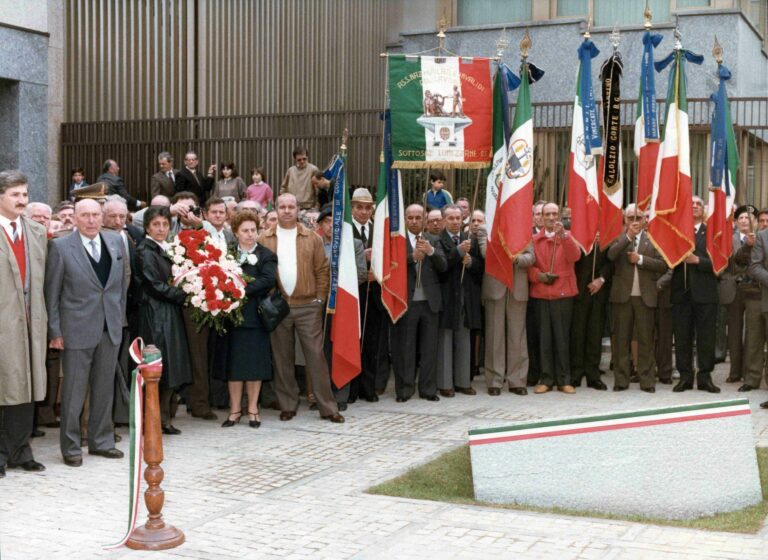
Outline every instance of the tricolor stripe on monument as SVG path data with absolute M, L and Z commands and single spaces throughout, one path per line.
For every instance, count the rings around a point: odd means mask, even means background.
M 656 68 L 659 72 L 671 62 L 664 129 L 655 172 L 648 228 L 649 237 L 670 268 L 674 267 L 681 263 L 695 248 L 693 215 L 692 214 L 692 185 L 690 167 L 690 150 L 684 60 L 700 64 L 703 58 L 680 49 L 676 49 L 667 58 L 656 63 Z
M 490 165 L 491 155 L 492 98 L 490 60 L 486 58 L 473 58 L 389 55 L 388 80 L 392 124 L 393 168 L 424 168 L 438 165 L 443 168 L 482 168 Z
M 747 399 L 736 400 L 680 406 L 661 409 L 645 410 L 607 415 L 538 422 L 531 422 L 512 426 L 469 430 L 469 444 L 473 446 L 532 439 L 546 438 L 625 429 L 634 429 L 667 424 L 690 422 L 751 414 L 751 410 Z

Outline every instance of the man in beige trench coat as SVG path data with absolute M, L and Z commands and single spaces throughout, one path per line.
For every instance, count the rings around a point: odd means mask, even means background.
M 44 300 L 43 289 L 47 244 L 45 227 L 24 217 L 24 210 L 28 203 L 28 179 L 19 171 L 0 171 L 0 287 L 0 307 L 3 317 L 0 323 L 0 350 L 2 354 L 0 361 L 0 479 L 6 475 L 6 468 L 20 468 L 27 471 L 42 471 L 45 467 L 34 460 L 29 440 L 33 428 L 34 402 L 46 398 L 46 375 L 45 362 L 47 335 L 47 316 Z

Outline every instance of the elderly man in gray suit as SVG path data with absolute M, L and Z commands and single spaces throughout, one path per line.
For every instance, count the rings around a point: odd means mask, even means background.
M 768 229 L 761 229 L 757 234 L 755 243 L 751 251 L 751 263 L 749 267 L 749 275 L 760 283 L 762 289 L 761 304 L 763 326 L 768 328 Z M 768 400 L 760 404 L 760 408 L 768 409 Z
M 514 260 L 513 290 L 486 272 L 483 277 L 481 296 L 485 310 L 485 364 L 486 380 L 489 396 L 499 396 L 505 380 L 510 392 L 519 395 L 527 395 L 526 383 L 529 364 L 526 325 L 526 315 L 528 300 L 528 281 L 527 270 L 536 260 L 530 243 Z M 478 239 L 482 256 L 486 258 L 487 244 L 487 232 L 484 226 L 478 229 Z
M 77 203 L 75 210 L 75 232 L 51 242 L 46 269 L 45 296 L 49 319 L 48 328 L 49 347 L 62 350 L 63 372 L 60 445 L 65 464 L 75 467 L 82 465 L 81 437 L 79 420 L 88 388 L 91 390 L 88 429 L 89 454 L 120 459 L 124 454 L 115 447 L 112 412 L 115 371 L 126 308 L 127 290 L 130 277 L 130 269 L 124 244 L 118 233 L 102 230 L 102 209 L 96 201 L 86 199 Z
M 0 338 L 3 342 L 3 356 L 0 362 L 0 479 L 5 476 L 6 468 L 21 468 L 26 471 L 43 471 L 45 466 L 34 460 L 29 441 L 33 428 L 34 402 L 43 400 L 46 393 L 45 338 L 46 313 L 43 295 L 43 279 L 45 268 L 46 232 L 44 227 L 23 215 L 28 199 L 28 181 L 25 175 L 15 170 L 0 172 L 0 287 L 0 308 L 4 314 L 0 325 Z

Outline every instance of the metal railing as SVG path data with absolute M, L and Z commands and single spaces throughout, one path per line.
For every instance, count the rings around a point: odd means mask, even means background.
M 338 150 L 343 129 L 349 128 L 349 180 L 351 186 L 365 186 L 374 191 L 377 182 L 382 126 L 379 109 L 364 110 L 181 118 L 128 121 L 68 123 L 62 125 L 62 158 L 64 171 L 61 180 L 62 194 L 69 182 L 69 169 L 83 166 L 90 181 L 96 180 L 105 159 L 115 159 L 121 167 L 121 174 L 133 195 L 148 200 L 150 178 L 157 170 L 156 154 L 167 150 L 175 156 L 177 168 L 183 165 L 183 154 L 190 149 L 197 153 L 204 168 L 211 163 L 235 162 L 247 184 L 250 179 L 250 168 L 258 166 L 265 167 L 268 181 L 277 190 L 287 168 L 292 164 L 291 152 L 297 144 L 308 148 L 311 161 L 322 168 Z M 560 201 L 567 190 L 567 170 L 573 102 L 534 104 L 536 197 Z M 731 98 L 731 111 L 742 153 L 743 171 L 739 180 L 747 200 L 768 205 L 768 152 L 768 98 Z M 711 104 L 708 99 L 688 99 L 688 110 L 691 133 L 691 165 L 695 192 L 706 193 L 709 127 Z M 622 131 L 625 195 L 626 202 L 633 200 L 636 164 L 632 150 L 636 100 L 622 101 Z M 476 170 L 447 171 L 449 189 L 455 198 L 466 197 L 471 201 L 475 198 Z M 421 201 L 428 183 L 425 169 L 403 171 L 404 200 L 411 203 Z M 486 174 L 482 170 L 476 200 L 479 207 L 484 205 Z M 663 124 L 665 100 L 659 100 L 658 115 Z

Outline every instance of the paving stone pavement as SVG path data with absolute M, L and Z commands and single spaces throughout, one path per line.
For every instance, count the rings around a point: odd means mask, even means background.
M 468 428 L 544 418 L 612 412 L 747 396 L 752 403 L 755 441 L 757 446 L 768 446 L 768 413 L 757 405 L 768 398 L 768 390 L 736 393 L 737 386 L 724 384 L 728 364 L 718 366 L 714 379 L 724 390 L 719 396 L 696 391 L 674 394 L 670 386 L 660 385 L 652 396 L 635 386 L 621 394 L 581 388 L 574 396 L 555 393 L 522 397 L 503 392 L 501 397 L 488 397 L 483 379 L 475 378 L 476 397 L 461 395 L 435 403 L 417 399 L 398 405 L 390 389 L 378 403 L 351 404 L 343 426 L 325 422 L 303 402 L 298 417 L 289 422 L 279 422 L 276 411 L 264 411 L 261 430 L 249 429 L 246 423 L 225 430 L 216 422 L 193 419 L 182 412 L 174 423 L 184 434 L 165 438 L 165 520 L 184 530 L 187 542 L 174 550 L 152 553 L 151 558 L 254 559 L 500 559 L 729 559 L 768 559 L 768 528 L 755 535 L 717 533 L 616 521 L 411 500 L 366 494 L 364 490 L 465 442 Z M 85 455 L 83 468 L 63 466 L 58 450 L 58 429 L 46 429 L 46 436 L 33 441 L 36 458 L 47 466 L 45 473 L 35 474 L 12 470 L 0 483 L 0 559 L 137 558 L 144 554 L 126 549 L 105 550 L 102 546 L 119 540 L 125 528 L 127 508 L 127 462 Z M 612 387 L 610 373 L 603 379 Z M 141 522 L 147 517 L 142 503 Z

